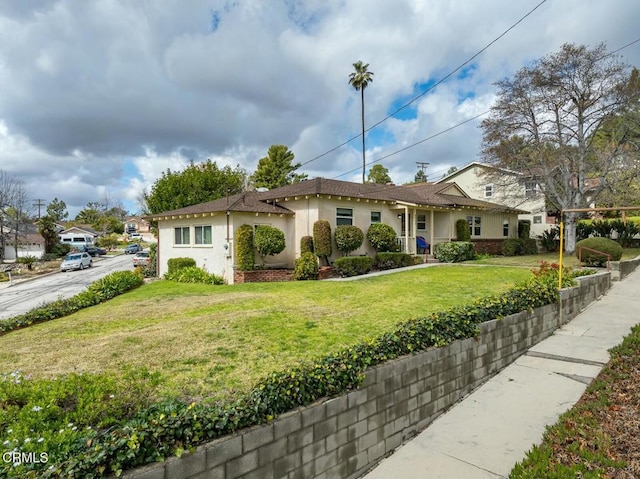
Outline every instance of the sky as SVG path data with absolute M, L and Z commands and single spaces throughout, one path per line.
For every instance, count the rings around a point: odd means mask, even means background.
M 438 180 L 450 168 L 481 160 L 481 120 L 495 101 L 496 83 L 544 56 L 559 51 L 564 42 L 592 46 L 604 42 L 611 52 L 639 39 L 640 1 L 631 0 L 273 0 L 0 0 L 0 170 L 24 182 L 34 202 L 48 203 L 56 197 L 67 204 L 71 220 L 89 201 L 119 203 L 132 214 L 140 210 L 139 197 L 168 169 L 179 172 L 191 162 L 213 160 L 221 167 L 238 165 L 251 174 L 271 144 L 285 144 L 303 165 L 298 172 L 309 176 L 361 181 L 362 170 L 360 93 L 347 83 L 355 61 L 367 63 L 374 79 L 365 90 L 365 124 L 373 127 L 366 135 L 367 172 L 377 162 L 386 167 L 396 185 L 413 180 L 419 163 L 427 163 L 427 179 Z M 640 42 L 618 51 L 621 61 L 640 68 Z M 390 114 L 415 98 L 411 105 L 388 119 Z

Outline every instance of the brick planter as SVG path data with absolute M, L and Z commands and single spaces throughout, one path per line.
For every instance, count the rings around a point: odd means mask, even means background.
M 291 281 L 293 278 L 293 270 L 285 269 L 266 269 L 264 270 L 242 271 L 238 270 L 234 271 L 234 284 L 261 282 L 270 282 Z

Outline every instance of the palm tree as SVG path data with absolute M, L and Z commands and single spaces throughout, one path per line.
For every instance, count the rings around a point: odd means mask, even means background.
M 364 91 L 368 84 L 373 81 L 372 77 L 375 73 L 367 71 L 369 64 L 365 64 L 361 61 L 358 61 L 353 64 L 355 71 L 350 74 L 349 79 L 349 84 L 353 86 L 355 90 L 361 92 L 361 103 L 362 125 L 362 159 L 363 163 L 362 168 L 362 182 L 365 183 L 365 168 L 366 164 L 365 159 L 365 127 L 364 104 Z

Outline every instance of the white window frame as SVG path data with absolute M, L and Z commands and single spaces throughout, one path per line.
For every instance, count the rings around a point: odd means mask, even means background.
M 370 223 L 373 224 L 378 224 L 382 222 L 382 212 L 378 211 L 371 211 L 370 214 Z M 375 219 L 374 221 L 374 214 L 377 215 L 378 219 Z
M 486 184 L 484 188 L 484 197 L 487 198 L 493 198 L 494 196 L 494 185 L 492 184 Z
M 416 230 L 421 231 L 425 231 L 426 229 L 426 219 L 427 215 L 425 214 L 418 214 L 416 217 Z
M 482 216 L 468 215 L 466 217 L 470 230 L 470 237 L 480 237 L 482 232 Z
M 509 220 L 506 220 L 506 218 L 503 222 L 503 237 L 508 237 L 509 235 L 509 231 L 510 227 Z
M 174 246 L 181 247 L 187 247 L 191 246 L 191 230 L 190 226 L 182 226 L 180 227 L 173 227 L 173 233 L 174 231 L 173 238 Z M 176 242 L 177 236 L 177 230 L 180 230 L 180 242 Z M 185 229 L 187 233 L 187 242 L 184 242 L 184 233 Z
M 336 210 L 336 226 L 345 225 L 353 225 L 353 208 L 342 208 L 338 207 Z M 345 214 L 348 210 L 351 214 Z M 341 212 L 342 209 L 342 214 Z
M 212 225 L 194 225 L 194 245 L 200 247 L 208 247 L 213 245 L 213 230 Z M 204 231 L 205 227 L 209 229 L 209 236 L 210 242 L 204 242 Z M 202 242 L 198 242 L 198 229 L 201 229 Z

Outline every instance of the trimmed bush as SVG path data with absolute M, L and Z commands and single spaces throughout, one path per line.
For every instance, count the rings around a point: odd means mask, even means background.
M 556 226 L 552 226 L 549 230 L 545 230 L 539 237 L 542 247 L 548 252 L 554 252 L 558 251 L 559 247 L 559 228 Z
M 235 248 L 236 269 L 243 271 L 250 271 L 254 269 L 255 262 L 254 249 L 253 227 L 246 224 L 238 228 L 235 233 L 235 240 L 234 244 Z
M 181 257 L 177 258 L 172 258 L 167 261 L 168 269 L 168 274 L 171 274 L 178 270 L 182 268 L 195 267 L 196 263 L 195 259 L 187 257 Z
M 610 220 L 610 223 L 617 236 L 616 241 L 620 243 L 623 248 L 627 247 L 631 247 L 633 245 L 635 236 L 640 233 L 640 229 L 637 224 L 633 221 L 624 221 L 620 219 Z
M 373 258 L 366 256 L 356 256 L 352 257 L 345 257 L 339 258 L 335 261 L 333 266 L 341 277 L 348 277 L 366 274 L 371 271 L 373 263 Z
M 457 241 L 462 242 L 466 242 L 470 241 L 470 229 L 469 222 L 465 219 L 458 219 L 455 224 Z
M 284 250 L 286 245 L 284 233 L 278 228 L 268 225 L 260 225 L 256 227 L 254 235 L 254 244 L 255 248 L 262 259 L 263 267 L 265 263 L 265 257 L 279 254 Z
M 530 238 L 531 221 L 529 220 L 518 220 L 518 238 L 521 239 L 525 240 Z
M 165 274 L 165 279 L 168 280 L 183 283 L 195 283 L 219 285 L 224 284 L 224 279 L 221 277 L 211 273 L 209 273 L 203 269 L 195 266 L 190 266 L 174 270 L 173 272 Z
M 474 259 L 475 255 L 473 243 L 469 242 L 445 242 L 443 243 L 438 243 L 435 248 L 435 255 L 438 260 L 451 263 L 465 261 Z
M 621 245 L 617 242 L 608 238 L 594 237 L 582 240 L 576 243 L 575 253 L 578 258 L 579 254 L 583 263 L 590 266 L 602 266 L 606 265 L 607 259 L 604 255 L 584 249 L 580 252 L 580 247 L 588 248 L 611 255 L 611 261 L 618 261 L 622 256 L 623 250 Z
M 519 239 L 514 238 L 510 238 L 503 241 L 501 248 L 502 254 L 505 256 L 518 256 L 524 254 L 523 242 Z
M 386 270 L 409 266 L 413 265 L 414 261 L 412 256 L 406 253 L 386 252 L 382 252 L 375 255 L 374 266 L 379 270 Z M 419 259 L 423 259 L 419 257 Z
M 325 265 L 329 265 L 329 258 L 332 254 L 332 241 L 331 228 L 329 222 L 325 220 L 319 220 L 314 223 L 313 230 L 313 242 L 316 255 L 323 261 Z
M 86 290 L 70 298 L 58 300 L 33 309 L 23 314 L 0 321 L 0 333 L 6 333 L 13 330 L 23 328 L 35 324 L 67 316 L 84 308 L 96 305 L 144 284 L 142 276 L 132 271 L 116 271 L 91 284 Z
M 522 244 L 523 254 L 526 255 L 538 254 L 537 241 L 533 238 L 527 238 L 525 239 L 521 239 Z
M 377 223 L 370 226 L 367 231 L 366 238 L 374 249 L 378 252 L 399 252 L 400 246 L 396 232 L 392 226 L 382 223 Z
M 336 227 L 334 235 L 335 240 L 338 251 L 342 252 L 346 257 L 351 252 L 357 250 L 362 244 L 364 240 L 364 235 L 361 229 L 356 226 L 350 225 L 341 225 Z
M 314 253 L 314 249 L 313 238 L 312 236 L 303 236 L 300 240 L 300 249 L 301 255 L 308 252 Z
M 307 251 L 301 255 L 301 257 L 295 260 L 295 263 L 293 277 L 294 280 L 318 280 L 318 270 L 319 270 L 317 257 L 313 252 Z

